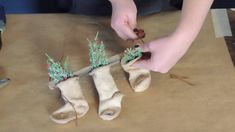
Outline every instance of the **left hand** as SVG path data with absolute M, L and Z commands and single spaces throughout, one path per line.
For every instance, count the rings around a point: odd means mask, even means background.
M 120 37 L 125 40 L 132 39 L 136 39 L 137 37 L 135 33 L 133 31 L 134 28 L 136 28 L 136 23 L 137 9 L 135 4 L 133 0 L 110 0 L 110 1 L 112 5 L 112 11 L 111 26 L 115 31 L 118 35 Z
M 177 37 L 173 35 L 168 36 L 164 37 L 163 37 L 150 42 L 150 43 L 145 44 L 140 46 L 143 52 L 151 52 L 151 58 L 147 60 L 140 60 L 134 63 L 133 66 L 140 68 L 148 69 L 152 71 L 163 73 L 167 73 L 182 57 L 184 55 L 191 44 L 191 41 L 188 40 L 183 37 Z

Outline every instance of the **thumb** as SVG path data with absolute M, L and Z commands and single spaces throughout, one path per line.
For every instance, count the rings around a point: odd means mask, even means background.
M 151 70 L 152 68 L 151 59 L 147 59 L 149 60 L 139 60 L 137 61 L 133 64 L 131 65 L 138 68 L 141 68 Z
M 131 17 L 129 17 L 128 25 L 129 25 L 131 29 L 135 29 L 137 24 L 136 19 L 136 15 L 135 15 Z

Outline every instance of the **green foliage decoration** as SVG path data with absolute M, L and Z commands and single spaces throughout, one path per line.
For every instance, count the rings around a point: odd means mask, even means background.
M 132 60 L 136 59 L 137 58 L 142 56 L 142 53 L 141 48 L 128 48 L 124 51 L 123 60 L 124 64 L 126 64 Z
M 47 56 L 48 60 L 47 59 L 48 67 L 48 73 L 53 82 L 56 84 L 60 82 L 65 80 L 74 76 L 70 69 L 69 68 L 69 63 L 68 58 L 65 59 L 63 67 L 61 66 L 60 62 L 57 62 L 51 57 L 47 54 L 44 54 Z
M 88 38 L 89 46 L 89 54 L 91 65 L 92 70 L 99 67 L 104 66 L 108 64 L 108 59 L 105 54 L 105 47 L 102 41 L 99 41 L 98 38 L 99 33 L 97 32 L 96 36 L 93 40 L 89 40 Z

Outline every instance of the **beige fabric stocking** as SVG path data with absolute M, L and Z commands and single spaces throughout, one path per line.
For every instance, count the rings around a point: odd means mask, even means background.
M 79 78 L 78 77 L 74 77 L 66 80 L 57 84 L 56 86 L 60 89 L 62 98 L 64 99 L 65 103 L 65 105 L 59 109 L 52 113 L 52 114 L 50 117 L 51 120 L 59 124 L 64 124 L 77 118 L 81 117 L 85 115 L 89 109 L 88 103 L 87 102 L 84 97 L 78 81 Z
M 121 65 L 125 72 L 126 71 L 129 75 L 129 81 L 132 88 L 135 92 L 142 92 L 146 90 L 150 85 L 151 81 L 151 75 L 149 70 L 137 68 L 132 66 L 131 65 L 141 57 L 137 58 L 131 61 L 126 64 L 125 65 L 122 58 L 121 63 Z
M 111 120 L 115 118 L 120 114 L 121 108 L 121 103 L 123 96 L 123 94 L 121 94 L 116 85 L 110 72 L 110 66 L 108 65 L 106 66 L 100 67 L 96 69 L 95 69 L 89 74 L 91 75 L 93 79 L 97 90 L 99 95 L 99 108 L 98 112 L 101 119 L 102 118 L 104 120 Z

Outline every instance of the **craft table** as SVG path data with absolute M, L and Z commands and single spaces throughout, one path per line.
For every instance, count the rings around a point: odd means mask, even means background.
M 76 71 L 89 65 L 88 46 L 87 38 L 93 38 L 98 30 L 100 33 L 100 37 L 104 42 L 106 47 L 107 55 L 111 56 L 121 52 L 130 45 L 118 38 L 109 25 L 110 18 L 91 17 L 67 14 L 34 14 L 32 15 L 8 15 L 7 29 L 3 36 L 4 47 L 0 54 L 0 77 L 7 76 L 11 78 L 12 82 L 6 87 L 0 89 L 0 132 L 93 132 L 159 132 L 230 132 L 235 130 L 235 73 L 225 42 L 223 38 L 215 38 L 210 14 L 208 17 L 198 37 L 181 61 L 169 72 L 181 78 L 171 78 L 169 74 L 152 73 L 152 83 L 150 88 L 143 93 L 134 93 L 131 89 L 125 76 L 124 72 L 118 64 L 113 66 L 111 71 L 117 85 L 121 91 L 125 96 L 122 103 L 122 110 L 120 116 L 112 121 L 104 121 L 99 118 L 97 113 L 98 107 L 98 98 L 93 81 L 89 76 L 81 78 L 80 82 L 85 96 L 89 103 L 90 109 L 86 115 L 78 120 L 78 127 L 73 121 L 65 125 L 60 125 L 56 124 L 49 119 L 49 115 L 63 105 L 63 102 L 59 96 L 59 91 L 52 91 L 47 87 L 48 81 L 46 58 L 45 53 L 49 54 L 59 60 L 63 56 L 69 56 L 72 71 Z M 144 28 L 147 35 L 145 41 L 165 35 L 173 30 L 176 26 L 180 16 L 180 12 L 168 12 L 139 18 L 139 27 Z

